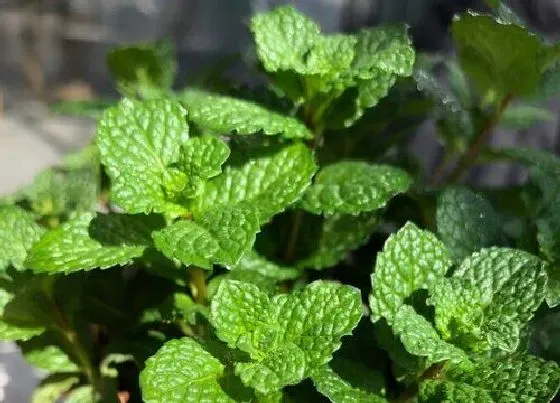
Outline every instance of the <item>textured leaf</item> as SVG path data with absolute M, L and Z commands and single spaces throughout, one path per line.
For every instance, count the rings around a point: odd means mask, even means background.
M 212 301 L 211 312 L 211 321 L 216 329 L 218 337 L 232 348 L 237 348 L 249 353 L 252 359 L 251 363 L 238 364 L 236 371 L 245 382 L 262 393 L 268 393 L 289 384 L 294 384 L 309 376 L 312 370 L 329 361 L 333 352 L 340 348 L 340 338 L 350 333 L 362 316 L 361 302 L 359 292 L 351 287 L 318 281 L 290 295 L 279 295 L 270 299 L 267 294 L 254 285 L 231 280 L 226 280 L 221 283 Z
M 222 134 L 234 133 L 241 135 L 249 135 L 263 132 L 267 135 L 281 135 L 286 138 L 300 138 L 307 139 L 313 137 L 312 133 L 303 123 L 296 119 L 265 108 L 253 102 L 224 96 L 216 95 L 202 91 L 190 89 L 185 91 L 180 95 L 180 99 L 186 107 L 189 113 L 189 120 L 201 128 Z
M 476 401 L 482 403 L 494 403 L 495 401 L 487 391 L 465 384 L 435 380 L 428 380 L 421 383 L 419 388 L 418 401 L 421 403 L 468 403 Z
M 302 271 L 294 268 L 281 266 L 267 260 L 253 251 L 249 251 L 243 255 L 237 266 L 231 268 L 230 272 L 220 276 L 213 277 L 208 286 L 208 291 L 211 296 L 215 294 L 221 282 L 225 280 L 236 280 L 255 285 L 264 292 L 269 295 L 276 295 L 279 291 L 279 282 L 295 279 L 303 275 Z
M 354 111 L 344 122 L 344 126 L 349 127 L 362 116 L 364 109 L 373 107 L 386 96 L 398 77 L 406 77 L 412 74 L 415 57 L 415 53 L 408 35 L 406 25 L 392 25 L 383 27 L 364 29 L 357 34 L 357 42 L 355 48 L 355 56 L 351 66 L 346 75 L 346 79 L 357 87 L 357 96 L 354 101 Z
M 20 343 L 23 355 L 28 362 L 35 367 L 50 372 L 78 372 L 81 370 L 57 344 L 56 346 L 56 340 L 44 334 L 35 337 L 27 341 Z
M 23 269 L 26 256 L 33 243 L 39 239 L 44 231 L 40 226 L 35 223 L 33 215 L 16 206 L 0 206 L 0 245 L 2 245 L 0 249 L 0 270 L 5 270 L 9 265 L 13 265 L 17 269 Z
M 443 277 L 451 265 L 451 261 L 445 246 L 430 232 L 418 229 L 413 223 L 409 222 L 387 240 L 382 252 L 377 255 L 375 270 L 371 277 L 373 289 L 369 299 L 372 312 L 372 318 L 374 322 L 384 316 L 390 324 L 405 299 L 418 289 L 428 289 L 434 284 L 438 277 Z
M 480 301 L 484 309 L 484 320 L 482 324 L 482 332 L 486 335 L 488 347 L 493 347 L 508 351 L 514 351 L 519 343 L 519 329 L 527 323 L 544 299 L 547 281 L 547 277 L 543 261 L 523 251 L 505 248 L 488 248 L 474 254 L 468 258 L 458 267 L 453 276 L 463 279 L 472 288 L 478 289 L 481 294 Z
M 448 148 L 452 150 L 463 151 L 466 147 L 469 139 L 473 134 L 473 124 L 471 115 L 469 109 L 470 105 L 465 105 L 461 99 L 438 79 L 438 77 L 429 71 L 419 68 L 414 73 L 414 78 L 417 84 L 417 88 L 430 99 L 434 104 L 434 113 L 437 124 L 437 134 Z
M 48 169 L 42 172 L 36 177 L 34 183 L 26 191 L 26 198 L 30 201 L 32 209 L 40 215 L 58 215 L 74 211 L 81 212 L 89 212 L 94 210 L 97 203 L 99 191 L 99 164 L 95 166 L 87 166 L 70 169 L 65 169 L 65 167 Z
M 244 384 L 257 390 L 258 392 L 267 394 L 281 389 L 286 385 L 295 384 L 305 378 L 306 362 L 306 358 L 305 354 L 299 347 L 292 343 L 288 342 L 283 345 L 275 349 L 268 351 L 264 359 L 255 362 L 243 363 L 238 363 L 235 369 L 236 373 L 241 379 Z
M 355 51 L 356 55 L 352 63 L 352 74 L 357 78 L 364 80 L 368 80 L 376 77 L 379 70 L 399 76 L 411 76 L 415 58 L 414 50 L 411 45 L 411 41 L 407 33 L 407 27 L 404 25 L 393 25 L 391 26 L 363 29 L 357 35 L 358 40 Z
M 193 221 L 181 220 L 159 231 L 153 233 L 153 237 L 156 247 L 171 259 L 177 259 L 187 266 L 192 264 L 210 269 L 213 263 L 221 264 L 227 266 L 233 266 L 237 264 L 243 254 L 253 246 L 256 235 L 260 228 L 256 209 L 251 206 L 241 204 L 233 207 L 218 208 L 204 213 Z
M 313 185 L 306 191 L 302 200 L 303 208 L 314 213 L 324 213 L 331 214 L 335 213 L 354 214 L 373 211 L 383 207 L 396 194 L 405 192 L 412 183 L 411 177 L 405 172 L 399 168 L 383 165 L 374 165 L 363 162 L 342 161 L 324 168 L 316 175 Z
M 313 372 L 312 377 L 313 382 L 318 391 L 329 399 L 332 403 L 378 403 L 387 402 L 387 400 L 382 397 L 365 390 L 355 387 L 349 382 L 343 379 L 327 365 L 326 365 L 319 368 Z
M 325 218 L 322 227 L 322 231 L 315 248 L 309 256 L 297 262 L 297 266 L 301 268 L 307 268 L 320 269 L 332 267 L 345 258 L 348 253 L 366 243 L 379 221 L 379 217 L 373 213 L 364 213 L 356 215 L 347 215 L 335 214 Z
M 156 402 L 182 403 L 207 401 L 212 402 L 233 402 L 221 388 L 218 382 L 223 375 L 224 367 L 220 362 L 206 351 L 194 340 L 187 338 L 169 341 L 154 355 L 146 361 L 146 366 L 139 377 L 143 400 L 147 403 Z
M 443 401 L 456 402 L 465 402 L 474 400 L 460 400 L 468 397 L 480 396 L 480 400 L 476 397 L 475 401 L 496 402 L 510 401 L 535 402 L 549 402 L 557 391 L 560 384 L 560 370 L 555 362 L 547 362 L 534 356 L 517 354 L 502 358 L 484 361 L 478 361 L 470 365 L 460 364 L 456 365 L 448 364 L 439 376 L 444 379 L 444 383 L 433 381 L 421 386 L 420 401 L 427 402 Z M 437 400 L 442 396 L 448 400 Z
M 270 12 L 253 17 L 251 24 L 257 46 L 257 53 L 266 70 L 270 72 L 276 72 L 276 83 L 293 99 L 312 98 L 316 91 L 330 93 L 337 99 L 346 88 L 357 87 L 356 95 L 352 101 L 354 105 L 344 118 L 344 125 L 349 126 L 362 115 L 363 109 L 374 106 L 380 99 L 386 95 L 398 76 L 410 76 L 414 62 L 414 51 L 404 25 L 365 29 L 354 35 L 321 35 L 319 27 L 292 7 L 281 7 Z M 304 76 L 303 84 L 289 70 Z
M 180 146 L 188 140 L 188 128 L 185 116 L 186 112 L 179 104 L 168 100 L 136 101 L 125 99 L 116 107 L 108 109 L 99 121 L 97 128 L 97 142 L 101 155 L 101 159 L 112 182 L 111 193 L 112 201 L 129 213 L 168 212 L 184 212 L 183 208 L 172 203 L 176 191 L 181 190 L 181 180 L 186 181 L 185 174 L 168 166 L 179 161 L 180 153 Z
M 347 76 L 347 71 L 350 67 L 355 55 L 354 49 L 358 39 L 353 35 L 336 34 L 334 35 L 325 35 L 318 39 L 313 50 L 309 55 L 310 63 L 318 65 L 322 64 L 326 67 L 323 72 L 319 75 L 306 76 L 306 85 L 307 85 L 322 92 L 341 91 L 345 90 L 347 86 L 354 84 L 352 79 Z
M 238 272 L 243 271 L 259 273 L 264 276 L 280 281 L 295 279 L 301 274 L 301 271 L 293 268 L 281 266 L 269 261 L 256 253 L 252 251 L 251 252 L 245 253 L 235 268 L 233 268 L 231 272 Z
M 423 317 L 415 312 L 413 308 L 407 305 L 402 305 L 398 310 L 394 318 L 394 322 L 392 326 L 394 333 L 398 335 L 406 350 L 413 355 L 426 357 L 429 365 L 435 363 L 448 360 L 454 362 L 460 362 L 468 360 L 467 356 L 464 351 L 442 340 L 431 324 Z
M 247 202 L 257 207 L 261 224 L 269 220 L 273 215 L 282 211 L 288 206 L 298 200 L 303 192 L 309 185 L 316 168 L 312 153 L 302 144 L 294 144 L 280 149 L 275 153 L 253 159 L 242 166 L 228 166 L 224 169 L 224 173 L 206 183 L 194 209 L 200 211 L 243 202 Z
M 291 6 L 283 6 L 267 13 L 257 14 L 251 19 L 250 28 L 254 36 L 258 56 L 267 71 L 272 72 L 287 70 L 293 70 L 301 74 L 319 74 L 328 69 L 328 65 L 317 63 L 317 58 L 307 57 L 321 37 L 319 26 Z
M 483 308 L 482 297 L 482 291 L 471 285 L 463 279 L 454 277 L 452 278 L 443 278 L 436 282 L 431 289 L 431 295 L 427 302 L 429 304 L 435 306 L 435 323 L 436 327 L 443 339 L 463 348 L 467 348 L 482 337 Z
M 526 28 L 517 25 L 501 23 L 490 16 L 474 15 L 466 14 L 452 24 L 453 36 L 458 49 L 458 54 L 461 65 L 471 78 L 482 95 L 491 90 L 498 99 L 509 94 L 526 95 L 530 93 L 537 87 L 542 67 L 540 60 L 543 49 L 543 44 L 537 36 L 528 32 Z
M 35 389 L 31 398 L 31 403 L 55 403 L 59 401 L 63 394 L 69 391 L 73 386 L 79 382 L 79 378 L 75 376 L 61 376 L 57 374 L 41 381 L 41 382 Z
M 176 69 L 176 64 L 174 56 L 174 48 L 171 42 L 166 42 L 138 44 L 121 46 L 113 49 L 108 53 L 107 62 L 111 75 L 120 93 L 128 97 L 135 97 L 137 94 L 143 96 L 149 96 L 155 91 L 160 90 L 169 90 L 173 82 Z
M 213 136 L 206 135 L 204 136 L 191 138 L 183 145 L 179 164 L 182 170 L 187 176 L 187 183 L 184 190 L 187 197 L 194 197 L 199 193 L 202 181 L 218 175 L 223 171 L 221 167 L 229 157 L 230 153 L 229 147 L 220 139 Z
M 88 270 L 96 268 L 108 268 L 113 266 L 129 264 L 134 258 L 141 257 L 146 248 L 151 245 L 150 232 L 162 225 L 160 218 L 156 216 L 111 214 L 94 216 L 89 213 L 84 213 L 58 227 L 45 233 L 41 239 L 35 243 L 28 256 L 25 265 L 36 272 L 53 273 L 68 273 L 81 270 Z
M 436 215 L 438 233 L 456 262 L 460 262 L 468 256 L 482 248 L 499 244 L 502 238 L 502 221 L 488 201 L 481 196 L 463 187 L 447 187 L 439 196 Z

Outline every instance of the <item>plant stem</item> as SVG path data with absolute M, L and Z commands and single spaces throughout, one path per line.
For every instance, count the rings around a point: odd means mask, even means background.
M 55 301 L 52 301 L 52 307 L 58 323 L 57 329 L 60 333 L 64 341 L 68 344 L 68 348 L 73 352 L 77 360 L 84 370 L 87 379 L 92 386 L 95 392 L 98 390 L 99 384 L 95 368 L 88 354 L 79 341 L 78 335 L 75 330 L 70 327 Z
M 411 401 L 415 398 L 418 393 L 419 385 L 422 381 L 432 379 L 436 379 L 440 377 L 441 370 L 442 370 L 446 362 L 441 362 L 432 365 L 422 373 L 418 379 L 418 381 L 412 384 L 397 397 L 392 402 L 403 403 Z
M 483 145 L 489 141 L 495 127 L 499 122 L 502 116 L 502 115 L 513 98 L 511 94 L 501 100 L 492 114 L 487 120 L 483 126 L 478 136 L 473 141 L 468 149 L 460 158 L 449 177 L 448 182 L 455 183 L 459 181 L 472 165 L 475 159 L 478 155 Z
M 291 233 L 290 234 L 286 251 L 284 255 L 284 260 L 289 263 L 293 260 L 295 253 L 301 225 L 303 220 L 303 210 L 296 210 Z M 326 106 L 318 108 L 320 113 L 315 112 L 309 124 L 313 127 L 314 136 L 312 145 L 310 150 L 315 151 L 321 144 L 323 132 L 323 125 L 319 124 L 319 120 L 326 109 Z M 328 101 L 323 105 L 327 105 L 331 102 Z
M 428 181 L 428 185 L 433 186 L 435 186 L 439 180 L 439 179 L 445 170 L 451 158 L 452 154 L 447 152 L 444 152 L 444 154 L 442 158 L 434 170 L 429 180 Z
M 199 304 L 205 304 L 207 297 L 207 290 L 205 278 L 205 271 L 198 267 L 192 266 L 189 271 L 190 275 L 190 281 L 191 291 L 194 297 L 194 301 Z
M 303 210 L 296 210 L 294 217 L 293 224 L 288 243 L 284 257 L 284 260 L 289 263 L 293 260 L 295 253 L 301 225 L 303 220 Z

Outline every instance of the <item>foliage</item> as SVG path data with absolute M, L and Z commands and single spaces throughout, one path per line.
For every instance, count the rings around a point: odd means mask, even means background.
M 560 63 L 558 47 L 529 32 L 505 5 L 492 0 L 493 15 L 466 14 L 456 18 L 451 31 L 459 54 L 456 61 L 415 54 L 405 26 L 395 25 L 364 29 L 354 34 L 322 34 L 318 25 L 290 6 L 254 16 L 248 25 L 254 37 L 259 86 L 246 89 L 221 77 L 198 88 L 172 89 L 176 65 L 170 43 L 129 45 L 111 50 L 107 61 L 122 100 L 60 105 L 58 110 L 98 118 L 94 144 L 38 175 L 33 184 L 0 201 L 0 339 L 17 341 L 27 361 L 49 374 L 37 388 L 33 402 L 115 401 L 118 393 L 132 401 L 159 402 L 375 402 L 551 401 L 560 386 L 559 350 L 560 258 L 560 158 L 533 149 L 494 149 L 487 144 L 497 125 L 522 128 L 552 117 L 537 104 L 548 96 Z M 458 183 L 473 165 L 496 160 L 525 164 L 531 176 L 527 183 L 511 189 L 470 187 Z M 431 174 L 415 164 L 406 144 L 419 123 L 432 116 L 445 151 L 441 166 Z M 442 66 L 447 84 L 434 74 Z

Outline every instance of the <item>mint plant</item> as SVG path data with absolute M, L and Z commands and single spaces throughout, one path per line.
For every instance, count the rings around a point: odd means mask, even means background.
M 95 117 L 98 125 L 92 144 L 38 175 L 32 184 L 2 199 L 0 206 L 0 340 L 16 341 L 27 361 L 45 373 L 32 402 L 317 402 L 549 402 L 560 387 L 560 209 L 560 158 L 543 150 L 494 148 L 489 141 L 496 126 L 527 127 L 551 116 L 539 103 L 555 94 L 553 83 L 560 78 L 560 47 L 531 32 L 507 6 L 492 0 L 492 15 L 458 15 L 451 28 L 459 59 L 450 61 L 415 52 L 405 26 L 395 25 L 364 29 L 354 34 L 324 35 L 317 24 L 290 6 L 253 16 L 249 25 L 254 38 L 257 84 L 249 89 L 214 74 L 196 86 L 174 90 L 175 61 L 170 43 L 129 45 L 111 50 L 107 62 L 122 99 L 57 105 L 58 111 Z M 530 176 L 527 183 L 506 187 L 468 187 L 459 183 L 472 166 L 498 161 L 526 165 Z M 409 150 L 408 139 L 426 117 L 432 117 L 445 152 L 437 170 L 427 173 Z M 434 74 L 443 67 L 444 82 Z

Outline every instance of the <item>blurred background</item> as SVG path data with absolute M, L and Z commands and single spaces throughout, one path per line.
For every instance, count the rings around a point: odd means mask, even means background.
M 6 194 L 31 181 L 40 169 L 54 164 L 65 154 L 87 143 L 93 134 L 94 121 L 57 116 L 49 112 L 47 105 L 58 100 L 76 100 L 116 96 L 104 62 L 108 49 L 117 44 L 171 38 L 177 47 L 179 68 L 178 87 L 198 79 L 203 68 L 244 58 L 251 43 L 247 27 L 248 16 L 290 2 L 320 23 L 325 32 L 354 31 L 361 27 L 390 22 L 405 22 L 410 26 L 415 45 L 422 51 L 454 53 L 448 30 L 453 14 L 467 9 L 484 10 L 484 2 L 472 0 L 296 0 L 290 1 L 252 0 L 0 0 L 0 195 Z M 0 345 L 0 400 L 11 403 L 28 402 L 31 391 L 40 374 L 34 373 L 23 361 L 14 345 Z M 560 152 L 560 99 L 548 101 L 546 106 L 554 118 L 526 130 L 510 131 L 498 129 L 493 141 L 502 145 L 528 145 Z M 560 0 L 513 0 L 507 2 L 532 28 L 553 40 L 560 40 Z M 440 151 L 433 135 L 433 122 L 426 120 L 419 129 L 410 145 L 426 166 L 434 166 Z M 490 184 L 522 180 L 521 173 L 508 166 L 497 166 L 490 169 L 479 169 L 471 174 L 470 180 Z M 232 74 L 242 81 L 251 81 L 251 75 L 238 63 L 233 63 Z

